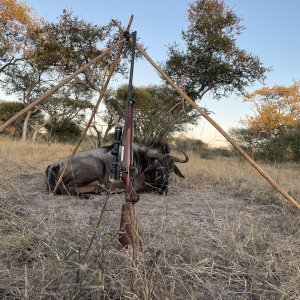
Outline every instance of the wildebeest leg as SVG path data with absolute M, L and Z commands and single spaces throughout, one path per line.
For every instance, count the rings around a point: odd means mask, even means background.
M 99 184 L 101 183 L 97 180 L 94 181 L 83 186 L 76 187 L 76 192 L 79 193 L 96 193 L 98 194 L 102 192 L 107 191 L 104 186 L 105 185 Z

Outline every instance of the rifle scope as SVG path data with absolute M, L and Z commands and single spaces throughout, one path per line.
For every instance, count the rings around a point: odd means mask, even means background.
M 122 127 L 116 127 L 115 130 L 115 134 L 114 138 L 115 138 L 113 146 L 113 148 L 111 151 L 113 158 L 111 173 L 110 181 L 118 181 L 121 179 L 120 168 L 120 162 L 122 158 L 121 155 L 122 149 L 120 149 L 122 141 Z

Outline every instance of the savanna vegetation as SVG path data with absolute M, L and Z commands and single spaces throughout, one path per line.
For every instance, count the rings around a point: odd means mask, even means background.
M 120 251 L 118 240 L 120 209 L 125 195 L 112 195 L 105 193 L 85 199 L 68 196 L 55 196 L 47 192 L 43 174 L 48 164 L 71 153 L 74 143 L 81 134 L 97 98 L 115 53 L 115 51 L 90 70 L 81 74 L 37 107 L 30 111 L 0 134 L 0 166 L 3 175 L 0 184 L 0 299 L 294 299 L 300 299 L 300 249 L 299 212 L 283 199 L 247 164 L 231 149 L 213 149 L 202 141 L 189 138 L 186 132 L 199 121 L 199 115 L 190 107 L 163 81 L 151 86 L 134 87 L 133 96 L 136 102 L 135 133 L 137 138 L 145 142 L 163 140 L 170 142 L 176 155 L 181 156 L 180 148 L 189 154 L 190 162 L 178 166 L 186 178 L 171 177 L 169 195 L 143 194 L 136 206 L 143 246 L 139 253 L 138 265 L 134 267 L 130 249 Z M 256 82 L 262 82 L 269 70 L 258 57 L 238 47 L 237 38 L 245 30 L 238 15 L 221 0 L 195 0 L 188 6 L 188 27 L 182 34 L 181 44 L 176 41 L 168 47 L 168 57 L 160 66 L 198 105 L 209 94 L 217 98 L 236 93 L 252 104 L 256 113 L 243 121 L 243 127 L 231 129 L 231 133 L 252 157 L 261 161 L 262 167 L 296 199 L 300 199 L 299 172 L 300 149 L 299 96 L 299 81 L 288 86 L 265 87 L 250 93 L 249 86 Z M 0 125 L 54 85 L 99 54 L 101 50 L 117 41 L 119 34 L 112 24 L 93 24 L 76 16 L 70 11 L 64 10 L 55 23 L 41 19 L 23 2 L 15 0 L 0 0 L 0 87 L 4 94 L 15 97 L 14 101 L 0 100 Z M 102 109 L 95 118 L 81 149 L 111 143 L 111 133 L 115 126 L 124 123 L 123 116 L 127 94 L 127 86 L 118 86 L 107 91 Z M 129 47 L 125 49 L 115 73 L 126 76 L 128 72 Z
M 300 82 L 295 82 L 290 86 L 277 85 L 272 87 L 265 87 L 245 95 L 245 101 L 252 103 L 255 110 L 255 115 L 243 120 L 244 127 L 240 128 L 235 128 L 231 130 L 232 135 L 235 136 L 240 143 L 254 158 L 273 161 L 300 161 Z

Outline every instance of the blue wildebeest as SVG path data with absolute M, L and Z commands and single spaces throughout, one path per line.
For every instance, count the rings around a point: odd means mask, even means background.
M 72 160 L 71 164 L 62 179 L 62 182 L 55 193 L 59 194 L 63 194 L 67 193 L 71 194 L 100 193 L 106 190 L 110 190 L 118 188 L 122 188 L 122 182 L 118 185 L 112 184 L 110 179 L 113 157 L 111 153 L 113 146 L 94 148 L 77 153 Z M 169 176 L 173 171 L 177 176 L 185 178 L 175 163 L 186 163 L 190 158 L 182 151 L 185 157 L 184 159 L 180 159 L 174 156 L 170 155 L 170 149 L 167 143 L 158 143 L 150 145 L 145 145 L 135 142 L 133 146 L 133 164 L 135 171 L 134 189 L 138 192 L 152 190 L 166 194 L 168 190 Z M 55 162 L 47 167 L 46 172 L 46 179 L 48 190 L 53 191 L 59 176 L 68 158 L 64 158 Z

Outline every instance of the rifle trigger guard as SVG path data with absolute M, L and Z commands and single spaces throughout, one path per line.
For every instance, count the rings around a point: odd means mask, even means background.
M 119 171 L 120 169 L 120 173 L 121 172 L 125 174 L 128 174 L 128 172 L 127 168 L 123 167 L 120 167 Z

